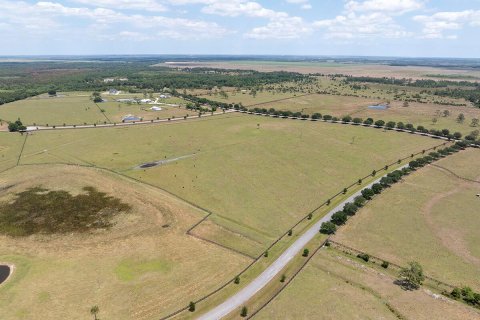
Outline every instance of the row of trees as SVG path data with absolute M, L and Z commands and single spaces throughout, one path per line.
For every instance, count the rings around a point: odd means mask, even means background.
M 461 288 L 454 288 L 449 295 L 451 297 L 457 300 L 460 300 L 470 305 L 480 308 L 480 293 L 476 292 L 473 291 L 470 287 L 466 286 L 465 286 Z
M 428 129 L 421 125 L 417 126 L 409 123 L 390 121 L 386 122 L 383 120 L 375 120 L 372 118 L 363 119 L 358 117 L 345 116 L 340 119 L 340 118 L 329 115 L 323 115 L 319 113 L 316 113 L 310 116 L 309 114 L 303 114 L 300 112 L 285 111 L 275 110 L 273 107 L 268 109 L 255 107 L 255 108 L 248 109 L 240 105 L 235 105 L 232 107 L 236 110 L 245 111 L 286 118 L 290 117 L 302 119 L 306 119 L 332 121 L 341 121 L 344 123 L 348 123 L 358 125 L 373 125 L 379 128 L 384 128 L 390 130 L 396 129 L 405 130 L 413 133 L 417 132 L 447 138 L 452 140 L 454 139 L 459 140 L 464 136 L 459 132 L 452 132 L 448 129 L 436 130 L 438 129 Z M 479 136 L 472 133 L 464 137 L 466 141 L 480 145 L 480 141 L 475 141 Z M 478 119 L 472 119 L 472 126 L 478 125 Z
M 331 220 L 322 224 L 320 229 L 320 233 L 331 235 L 335 233 L 338 227 L 344 225 L 351 216 L 355 215 L 357 211 L 376 195 L 380 194 L 383 190 L 400 181 L 403 176 L 407 175 L 412 171 L 423 166 L 448 155 L 459 151 L 467 147 L 466 142 L 456 142 L 453 146 L 438 150 L 438 151 L 429 153 L 429 154 L 423 157 L 410 161 L 409 166 L 402 169 L 394 171 L 381 178 L 379 182 L 372 185 L 370 188 L 366 188 L 361 191 L 361 195 L 356 197 L 353 202 L 349 202 L 345 204 L 342 210 L 337 212 L 332 215 Z M 371 175 L 372 177 L 376 175 L 376 171 L 373 171 Z M 348 190 L 345 188 L 344 193 Z M 361 178 L 358 182 L 361 183 Z

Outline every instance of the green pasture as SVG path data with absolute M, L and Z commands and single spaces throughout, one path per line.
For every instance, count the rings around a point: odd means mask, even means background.
M 260 243 L 267 243 L 285 231 L 288 227 L 334 194 L 359 178 L 400 158 L 438 144 L 438 140 L 394 132 L 343 125 L 304 121 L 297 121 L 234 114 L 199 120 L 161 125 L 101 129 L 52 131 L 36 132 L 29 137 L 20 164 L 45 163 L 73 163 L 107 168 L 162 188 L 189 201 L 214 212 L 213 220 L 228 229 L 241 233 Z M 140 164 L 167 159 L 166 164 L 148 169 L 137 169 Z

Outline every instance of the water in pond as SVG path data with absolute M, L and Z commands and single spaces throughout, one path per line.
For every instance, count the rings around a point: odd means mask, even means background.
M 385 110 L 389 107 L 385 105 L 371 105 L 373 106 L 368 106 L 369 109 L 378 110 Z
M 126 116 L 128 117 L 124 117 L 123 120 L 124 121 L 141 121 L 141 118 L 134 116 Z
M 5 265 L 0 265 L 0 284 L 2 283 L 9 277 L 10 273 L 10 267 Z

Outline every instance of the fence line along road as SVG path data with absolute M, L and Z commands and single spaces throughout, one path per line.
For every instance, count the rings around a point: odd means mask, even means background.
M 322 223 L 329 221 L 334 213 L 343 209 L 344 205 L 348 202 L 352 202 L 354 198 L 360 195 L 362 190 L 369 188 L 374 184 L 379 182 L 385 175 L 383 175 L 348 198 L 331 210 L 322 218 L 311 227 L 302 235 L 276 260 L 264 271 L 256 278 L 245 287 L 224 302 L 196 319 L 201 320 L 216 320 L 224 317 L 243 305 L 258 292 L 268 284 L 297 254 L 305 248 L 305 247 L 318 233 Z M 405 164 L 397 169 L 397 171 L 409 166 Z

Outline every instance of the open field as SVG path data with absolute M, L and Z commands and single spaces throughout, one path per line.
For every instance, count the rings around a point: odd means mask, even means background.
M 20 238 L 0 236 L 0 261 L 16 264 L 16 270 L 11 279 L 0 287 L 0 319 L 84 319 L 90 316 L 90 306 L 99 305 L 101 318 L 118 319 L 156 319 L 186 304 L 191 300 L 216 288 L 219 282 L 228 280 L 247 263 L 247 259 L 221 248 L 186 235 L 185 231 L 202 217 L 204 213 L 161 191 L 103 171 L 73 166 L 47 165 L 43 166 L 22 166 L 0 174 L 0 183 L 11 187 L 0 192 L 0 201 L 10 200 L 13 194 L 30 187 L 39 185 L 51 190 L 65 190 L 77 195 L 84 186 L 96 186 L 99 190 L 119 198 L 133 206 L 131 212 L 115 217 L 116 225 L 109 230 L 100 230 L 79 234 L 75 233 L 62 235 L 36 235 Z
M 130 104 L 116 102 L 115 99 L 123 99 L 137 97 L 143 99 L 140 94 L 136 94 L 102 95 L 108 101 L 96 104 L 90 99 L 91 93 L 87 92 L 71 92 L 67 93 L 59 93 L 57 97 L 48 97 L 48 95 L 42 95 L 11 103 L 0 106 L 0 119 L 14 121 L 20 118 L 25 125 L 55 125 L 59 126 L 65 124 L 85 124 L 112 122 L 121 122 L 123 117 L 130 114 L 146 120 L 150 120 L 158 118 L 182 117 L 188 114 L 192 115 L 195 113 L 178 107 L 165 105 L 163 104 L 173 104 L 184 105 L 186 101 L 176 98 L 162 99 L 158 105 L 162 107 L 162 111 L 153 111 L 149 109 L 153 106 L 149 104 Z
M 138 127 L 85 130 L 63 130 L 33 133 L 29 137 L 21 159 L 21 164 L 62 162 L 97 166 L 114 170 L 164 189 L 213 212 L 212 221 L 255 242 L 265 245 L 282 233 L 292 224 L 337 192 L 357 179 L 398 159 L 439 144 L 439 141 L 423 137 L 351 126 L 247 116 L 242 114 L 232 114 L 209 119 L 203 119 L 172 124 Z M 167 160 L 166 164 L 146 169 L 135 169 L 141 164 L 159 160 Z
M 480 313 L 469 307 L 442 297 L 436 297 L 427 289 L 422 289 L 415 291 L 406 291 L 393 283 L 396 278 L 382 270 L 366 266 L 356 259 L 344 255 L 334 250 L 324 248 L 319 251 L 286 289 L 264 309 L 257 314 L 253 319 L 371 319 L 398 319 L 400 315 L 407 319 L 478 319 Z
M 437 279 L 455 285 L 469 285 L 476 290 L 480 289 L 480 235 L 478 231 L 480 227 L 478 212 L 480 199 L 476 196 L 480 191 L 480 169 L 477 164 L 480 154 L 478 149 L 470 149 L 441 160 L 416 172 L 405 178 L 403 182 L 384 192 L 365 207 L 333 238 L 337 241 L 404 266 L 409 261 L 416 260 L 422 264 L 426 273 Z
M 186 68 L 201 67 L 227 69 L 254 70 L 263 72 L 284 71 L 304 73 L 339 74 L 358 76 L 387 77 L 407 78 L 420 79 L 427 78 L 438 79 L 451 79 L 453 75 L 459 80 L 475 80 L 476 77 L 480 78 L 480 72 L 473 69 L 456 69 L 413 66 L 393 66 L 378 64 L 365 64 L 324 62 L 303 62 L 257 61 L 229 61 L 205 62 L 171 62 L 158 65 L 162 66 Z

